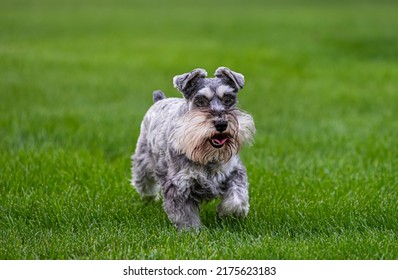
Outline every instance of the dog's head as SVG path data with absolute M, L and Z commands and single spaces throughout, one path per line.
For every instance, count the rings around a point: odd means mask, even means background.
M 174 77 L 173 82 L 174 86 L 182 93 L 188 104 L 188 111 L 184 116 L 177 120 L 175 134 L 172 135 L 176 149 L 187 156 L 190 160 L 203 164 L 214 162 L 227 162 L 233 155 L 238 153 L 244 142 L 251 142 L 255 130 L 254 123 L 251 116 L 236 108 L 238 91 L 242 89 L 245 81 L 243 75 L 235 72 L 225 67 L 219 67 L 215 73 L 215 78 L 206 78 L 207 74 L 204 69 L 195 69 L 188 73 L 180 75 Z

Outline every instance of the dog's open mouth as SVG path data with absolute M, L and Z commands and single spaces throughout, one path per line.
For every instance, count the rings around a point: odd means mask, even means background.
M 228 136 L 224 134 L 217 134 L 211 138 L 210 141 L 211 145 L 216 148 L 220 148 L 224 146 L 224 145 L 228 140 Z

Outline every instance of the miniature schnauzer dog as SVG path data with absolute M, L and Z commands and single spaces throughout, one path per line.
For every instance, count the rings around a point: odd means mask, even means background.
M 243 88 L 245 80 L 243 75 L 235 72 L 225 67 L 219 67 L 215 73 L 215 78 L 206 78 L 207 74 L 204 69 L 195 69 L 191 72 L 173 77 L 173 84 L 182 94 L 184 98 L 166 98 L 162 91 L 158 90 L 153 93 L 154 103 L 143 119 L 135 153 L 132 157 L 133 164 L 132 173 L 132 184 L 143 199 L 158 199 L 160 189 L 163 197 L 163 207 L 172 223 L 180 230 L 198 229 L 201 224 L 199 213 L 201 202 L 219 198 L 218 213 L 219 217 L 224 217 L 230 215 L 237 217 L 245 217 L 249 211 L 248 190 L 248 183 L 246 170 L 239 157 L 239 151 L 245 142 L 251 143 L 255 130 L 253 118 L 236 107 L 237 99 L 237 92 Z

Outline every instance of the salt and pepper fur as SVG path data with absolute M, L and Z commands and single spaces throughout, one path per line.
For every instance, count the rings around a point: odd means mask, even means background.
M 245 142 L 251 143 L 255 131 L 255 127 L 252 117 L 236 107 L 237 93 L 244 85 L 244 76 L 225 67 L 219 67 L 215 73 L 215 78 L 206 78 L 207 74 L 204 69 L 195 69 L 191 72 L 173 77 L 173 85 L 182 93 L 184 98 L 166 98 L 162 91 L 154 91 L 153 96 L 154 103 L 144 117 L 135 152 L 132 158 L 133 163 L 132 174 L 132 184 L 143 199 L 158 199 L 160 190 L 163 198 L 163 207 L 169 218 L 180 230 L 198 229 L 201 225 L 199 213 L 199 203 L 221 197 L 218 207 L 218 213 L 220 217 L 231 215 L 238 217 L 245 217 L 249 210 L 248 183 L 246 170 L 239 157 L 239 152 Z

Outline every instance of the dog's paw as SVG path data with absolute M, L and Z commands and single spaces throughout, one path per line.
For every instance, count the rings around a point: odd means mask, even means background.
M 234 199 L 235 200 L 226 200 L 221 202 L 218 207 L 218 216 L 221 218 L 228 217 L 226 216 L 231 216 L 240 218 L 242 217 L 246 217 L 249 211 L 249 204 L 247 201 Z
M 158 193 L 154 195 L 141 195 L 141 200 L 146 204 L 148 203 L 152 203 L 157 202 L 161 200 L 161 196 L 160 193 Z
M 177 227 L 179 233 L 188 232 L 200 233 L 200 229 L 201 225 L 191 225 L 183 224 L 179 224 L 175 226 Z

